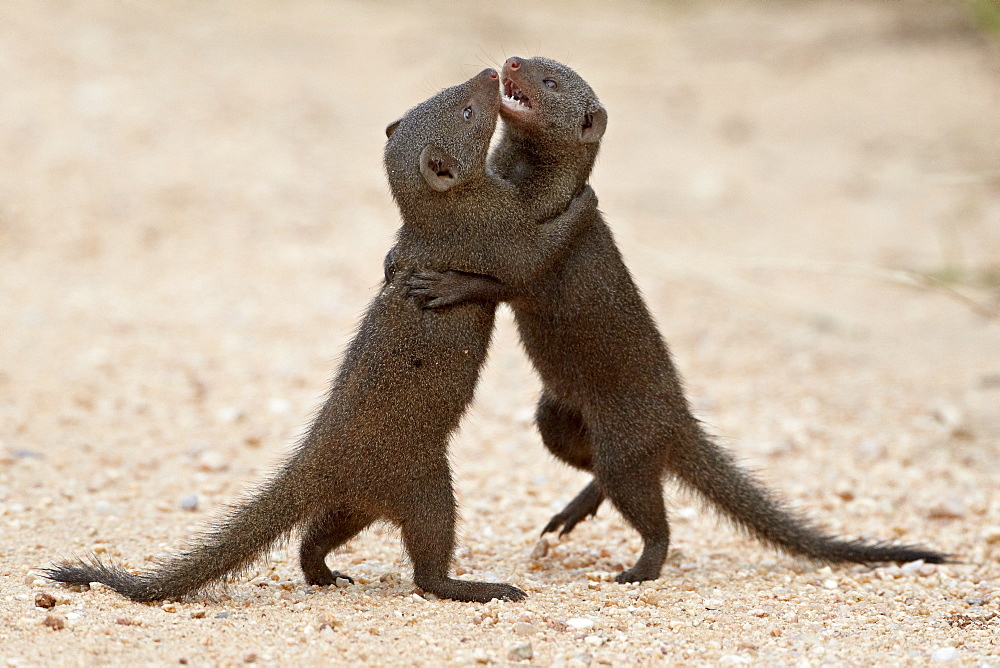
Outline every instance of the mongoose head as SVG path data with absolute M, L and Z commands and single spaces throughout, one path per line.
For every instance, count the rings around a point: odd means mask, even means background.
M 393 196 L 405 214 L 412 207 L 420 207 L 431 196 L 449 198 L 464 190 L 463 186 L 485 177 L 486 161 L 490 141 L 496 125 L 499 106 L 499 74 L 489 67 L 464 83 L 446 89 L 409 110 L 404 116 L 385 128 L 388 139 L 384 154 L 384 162 Z
M 595 152 L 607 126 L 607 113 L 590 86 L 574 71 L 561 63 L 542 57 L 527 58 L 511 57 L 504 63 L 502 79 L 503 95 L 501 103 L 500 114 L 508 126 L 531 137 L 533 141 L 546 144 L 557 142 L 562 145 L 591 145 Z

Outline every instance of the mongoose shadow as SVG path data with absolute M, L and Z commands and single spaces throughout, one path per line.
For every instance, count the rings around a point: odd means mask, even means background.
M 245 570 L 296 527 L 303 527 L 299 559 L 307 583 L 325 585 L 349 576 L 328 569 L 326 555 L 377 520 L 399 525 L 418 588 L 441 597 L 466 601 L 518 600 L 525 592 L 509 584 L 467 581 L 449 577 L 455 542 L 456 505 L 447 451 L 449 438 L 471 400 L 493 331 L 495 303 L 467 303 L 445 311 L 425 310 L 409 294 L 408 281 L 415 266 L 490 274 L 513 286 L 524 286 L 550 267 L 590 218 L 580 214 L 596 201 L 589 188 L 553 219 L 533 215 L 538 210 L 524 203 L 510 184 L 486 173 L 486 159 L 500 104 L 499 75 L 489 68 L 463 84 L 445 90 L 417 106 L 388 127 L 384 161 L 392 193 L 403 219 L 395 250 L 397 270 L 372 301 L 346 353 L 323 406 L 288 461 L 247 500 L 236 507 L 209 532 L 192 540 L 184 551 L 139 574 L 93 559 L 54 565 L 43 572 L 51 580 L 81 584 L 98 581 L 137 601 L 176 599 Z
M 946 561 L 946 554 L 916 546 L 842 539 L 827 535 L 739 466 L 732 454 L 712 440 L 691 412 L 670 353 L 621 256 L 609 228 L 595 207 L 590 212 L 592 220 L 557 267 L 523 290 L 489 277 L 438 271 L 418 272 L 410 282 L 429 308 L 472 301 L 508 301 L 514 313 L 520 338 L 544 385 L 535 418 L 545 446 L 561 461 L 594 474 L 593 479 L 542 531 L 568 533 L 609 498 L 628 523 L 641 535 L 645 546 L 636 564 L 617 576 L 619 583 L 657 579 L 667 554 L 670 535 L 661 483 L 668 476 L 697 492 L 726 517 L 762 541 L 787 552 L 823 562 Z M 490 168 L 515 185 L 523 197 L 547 203 L 548 211 L 558 211 L 589 177 L 607 121 L 607 113 L 588 84 L 570 68 L 549 59 L 511 57 L 503 67 L 502 138 L 490 158 Z

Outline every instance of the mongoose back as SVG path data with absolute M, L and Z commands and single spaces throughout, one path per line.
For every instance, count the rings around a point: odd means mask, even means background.
M 392 193 L 403 215 L 394 256 L 398 270 L 372 301 L 334 379 L 326 401 L 288 461 L 244 503 L 236 507 L 214 529 L 190 542 L 186 550 L 137 575 L 95 559 L 55 565 L 44 572 L 50 579 L 71 583 L 101 582 L 137 601 L 176 599 L 245 569 L 297 526 L 303 526 L 300 561 L 307 583 L 330 584 L 343 575 L 327 568 L 325 556 L 376 520 L 399 525 L 417 586 L 440 597 L 469 601 L 522 598 L 525 594 L 513 585 L 459 580 L 448 577 L 454 550 L 456 509 L 447 451 L 448 440 L 471 400 L 491 336 L 496 304 L 470 303 L 446 311 L 422 310 L 406 284 L 414 267 L 451 268 L 494 275 L 514 286 L 525 284 L 550 265 L 589 218 L 578 214 L 594 202 L 592 190 L 577 199 L 562 215 L 541 224 L 508 183 L 486 174 L 486 159 L 500 101 L 498 73 L 490 68 L 463 84 L 445 90 L 417 106 L 388 128 L 384 161 Z
M 595 513 L 606 496 L 643 538 L 644 548 L 636 564 L 617 576 L 619 583 L 657 579 L 668 551 L 669 529 L 661 482 L 668 475 L 702 495 L 727 518 L 762 541 L 787 552 L 823 562 L 944 561 L 947 555 L 920 547 L 840 539 L 827 535 L 737 465 L 732 454 L 711 440 L 691 412 L 671 356 L 599 212 L 594 207 L 589 223 L 559 264 L 526 289 L 510 291 L 492 279 L 445 272 L 421 272 L 414 278 L 422 294 L 442 300 L 428 305 L 460 303 L 464 299 L 507 300 L 513 310 L 521 340 L 544 385 L 535 417 L 546 447 L 563 462 L 594 473 L 594 479 L 543 530 L 568 532 L 580 521 Z M 545 201 L 551 211 L 557 211 L 588 179 L 608 117 L 590 86 L 570 68 L 545 58 L 513 58 L 503 66 L 502 137 L 489 162 L 498 175 L 513 182 L 524 197 Z

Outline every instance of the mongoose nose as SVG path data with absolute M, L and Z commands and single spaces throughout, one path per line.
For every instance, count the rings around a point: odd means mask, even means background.
M 516 57 L 511 57 L 506 60 L 505 65 L 513 69 L 517 69 L 521 66 L 522 62 L 520 58 Z

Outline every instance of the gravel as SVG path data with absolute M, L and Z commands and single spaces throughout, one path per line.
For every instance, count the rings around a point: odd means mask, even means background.
M 464 3 L 427 11 L 427 6 L 354 2 L 132 3 L 90 2 L 0 4 L 0 665 L 427 665 L 522 662 L 551 665 L 1000 665 L 1000 384 L 1000 323 L 979 314 L 947 290 L 996 309 L 1000 259 L 1000 88 L 998 47 L 964 25 L 965 3 L 632 3 Z M 383 127 L 413 104 L 503 58 L 536 53 L 566 61 L 584 73 L 609 110 L 609 128 L 592 181 L 623 252 L 676 357 L 700 417 L 745 463 L 826 527 L 843 535 L 927 543 L 956 555 L 955 563 L 825 567 L 780 556 L 719 522 L 698 500 L 669 484 L 673 547 L 659 581 L 619 586 L 613 576 L 639 556 L 640 540 L 609 507 L 565 537 L 539 540 L 539 530 L 587 481 L 546 455 L 530 419 L 540 386 L 519 348 L 511 314 L 503 308 L 476 405 L 451 444 L 461 516 L 456 574 L 515 583 L 530 595 L 521 603 L 464 604 L 416 595 L 397 529 L 374 526 L 329 559 L 356 582 L 309 588 L 298 569 L 296 539 L 222 588 L 182 601 L 136 605 L 104 587 L 63 587 L 43 580 L 37 570 L 56 560 L 93 553 L 131 569 L 146 569 L 202 529 L 279 463 L 312 415 L 367 302 L 375 293 L 398 220 L 382 174 Z M 910 271 L 931 274 L 943 284 L 912 283 Z

